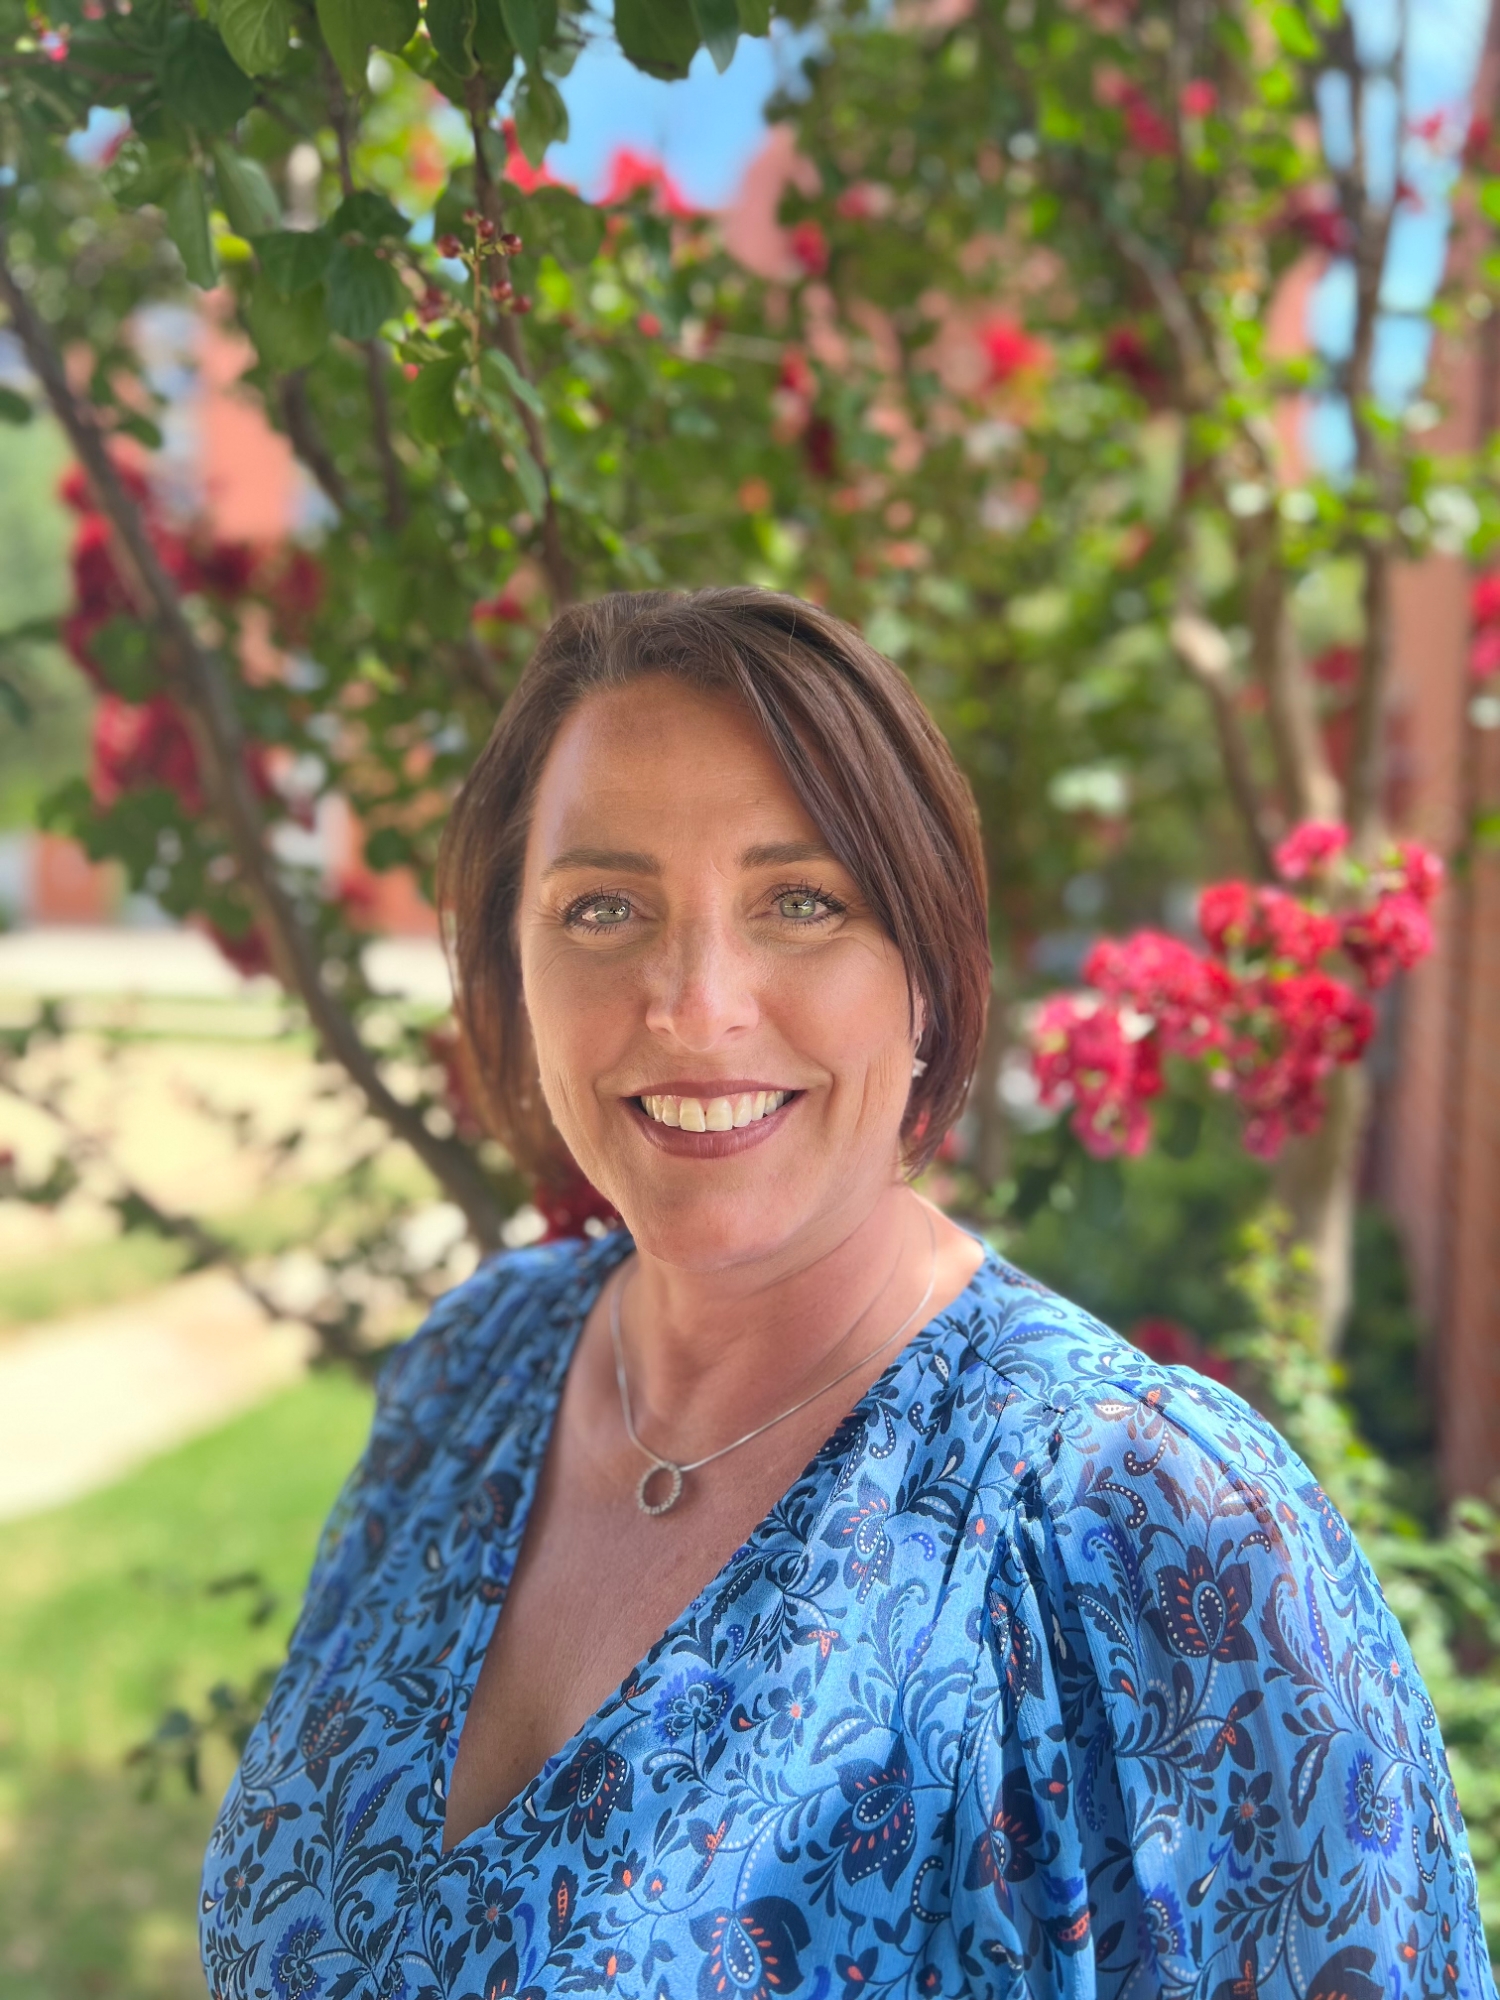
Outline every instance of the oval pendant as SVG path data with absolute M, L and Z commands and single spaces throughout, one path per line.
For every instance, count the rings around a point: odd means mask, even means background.
M 659 1460 L 650 1466 L 642 1475 L 638 1483 L 636 1499 L 640 1511 L 649 1516 L 662 1515 L 675 1506 L 683 1491 L 683 1474 L 681 1468 L 671 1461 Z M 654 1504 L 648 1497 L 648 1487 L 660 1472 L 670 1475 L 671 1485 L 665 1498 Z

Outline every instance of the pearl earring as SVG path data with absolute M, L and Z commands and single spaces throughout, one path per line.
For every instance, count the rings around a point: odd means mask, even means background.
M 913 1078 L 919 1078 L 925 1074 L 928 1065 L 925 1060 L 918 1058 L 913 1060 L 912 1073 Z

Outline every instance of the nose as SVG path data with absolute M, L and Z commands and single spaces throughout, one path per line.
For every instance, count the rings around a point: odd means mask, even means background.
M 708 1053 L 741 1032 L 754 1028 L 759 1019 L 755 953 L 730 923 L 714 912 L 699 911 L 668 924 L 647 966 L 646 1024 L 651 1033 L 687 1052 Z

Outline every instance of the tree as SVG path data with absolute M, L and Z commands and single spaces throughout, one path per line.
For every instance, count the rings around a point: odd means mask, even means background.
M 1254 885 L 1276 883 L 1275 847 L 1305 822 L 1347 825 L 1359 881 L 1387 864 L 1385 729 L 1395 569 L 1435 549 L 1484 557 L 1496 530 L 1487 463 L 1438 458 L 1426 437 L 1439 417 L 1440 354 L 1420 395 L 1399 409 L 1381 401 L 1373 370 L 1382 281 L 1397 217 L 1469 174 L 1456 199 L 1496 211 L 1488 131 L 1457 106 L 1415 122 L 1406 115 L 1404 24 L 1390 49 L 1366 50 L 1353 13 L 1330 0 L 1299 9 L 1257 0 L 1212 8 L 1116 0 L 1026 0 L 979 6 L 929 29 L 848 27 L 832 36 L 804 107 L 787 107 L 813 180 L 789 198 L 790 248 L 804 261 L 799 327 L 806 442 L 845 464 L 846 552 L 901 519 L 905 548 L 885 547 L 887 580 L 835 575 L 842 602 L 886 594 L 914 654 L 962 654 L 954 697 L 972 757 L 992 731 L 991 769 L 1008 755 L 1006 686 L 1029 653 L 1066 681 L 1059 719 L 1134 724 L 1134 777 L 1151 786 L 1176 683 L 1194 699 L 1217 750 L 1213 787 L 1233 820 L 1233 860 Z M 1354 1179 L 1367 1108 L 1361 1064 L 1338 1065 L 1319 1129 L 1280 1148 L 1279 1188 L 1318 1260 L 1325 1338 L 1333 1339 L 1345 1308 Z M 1352 280 L 1347 352 L 1330 358 L 1273 339 L 1277 298 L 1337 264 Z M 1304 463 L 1293 420 L 1297 398 L 1326 398 L 1347 418 L 1347 458 L 1324 468 Z M 1452 333 L 1492 310 L 1496 265 L 1465 257 L 1431 318 Z M 955 634 L 977 602 L 993 612 L 997 644 L 967 644 Z M 1188 726 L 1180 776 L 1202 789 L 1201 730 Z M 1075 783 L 1102 800 L 1112 774 L 1084 765 Z M 990 824 L 998 876 L 1006 873 L 1003 813 Z M 972 583 L 944 615 L 941 590 L 954 577 Z M 1217 850 L 1223 817 L 1206 813 L 1207 858 Z M 1475 671 L 1500 669 L 1500 647 L 1479 648 Z
M 93 779 L 54 796 L 47 813 L 176 913 L 199 915 L 241 965 L 269 967 L 302 1002 L 323 1047 L 459 1206 L 481 1246 L 495 1245 L 508 1198 L 436 1092 L 402 1095 L 359 1027 L 371 999 L 360 972 L 358 909 L 281 861 L 276 832 L 335 788 L 360 812 L 372 866 L 428 865 L 446 797 L 501 700 L 534 625 L 577 593 L 655 580 L 685 494 L 711 509 L 716 491 L 707 412 L 722 384 L 663 337 L 670 277 L 695 257 L 690 227 L 668 223 L 659 185 L 637 187 L 626 212 L 606 216 L 554 183 L 539 161 L 567 120 L 557 88 L 587 31 L 582 13 L 538 0 L 229 1 L 205 20 L 191 4 L 68 0 L 46 14 L 13 0 L 2 11 L 0 299 L 41 392 L 76 454 L 75 605 L 60 634 L 97 691 Z M 211 297 L 251 345 L 242 387 L 285 434 L 325 498 L 331 521 L 315 550 L 230 548 L 165 515 L 147 468 L 162 434 L 131 324 L 144 308 L 185 291 Z M 741 32 L 765 33 L 770 5 L 732 0 L 621 1 L 614 30 L 627 57 L 655 75 L 681 75 L 701 43 L 724 67 Z M 70 146 L 98 106 L 120 116 L 103 168 Z M 0 417 L 27 420 L 30 401 L 6 390 Z M 274 664 L 253 667 L 253 631 L 273 641 Z

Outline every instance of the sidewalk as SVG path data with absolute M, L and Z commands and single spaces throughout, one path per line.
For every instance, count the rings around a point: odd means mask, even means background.
M 146 1459 L 213 1426 L 301 1375 L 312 1347 L 312 1334 L 296 1322 L 269 1322 L 230 1276 L 210 1270 L 123 1305 L 39 1325 L 0 1344 L 0 1522 L 45 1509 L 107 1484 Z
M 209 1000 L 277 1000 L 281 991 L 270 978 L 246 979 L 229 964 L 206 937 L 192 929 L 47 926 L 0 934 L 0 992 L 49 997 L 87 996 L 140 996 Z M 451 991 L 441 948 L 433 939 L 374 938 L 364 951 L 365 972 L 376 991 L 423 1005 L 447 1007 Z

